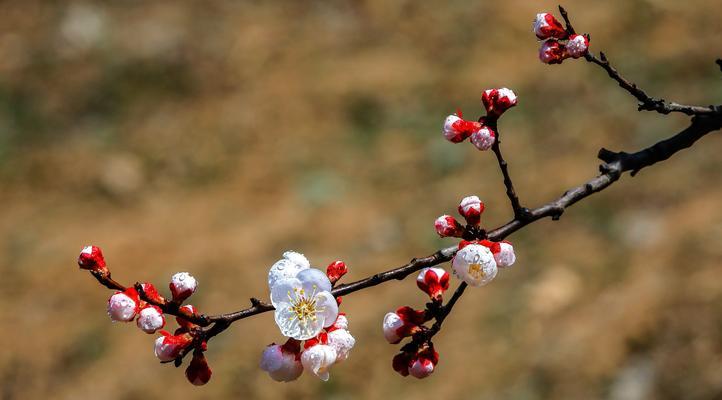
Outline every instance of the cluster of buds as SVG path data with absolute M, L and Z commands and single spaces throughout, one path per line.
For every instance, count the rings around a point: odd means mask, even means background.
M 462 199 L 457 210 L 467 223 L 465 227 L 450 215 L 443 215 L 437 218 L 434 225 L 437 233 L 442 237 L 455 237 L 464 239 L 459 244 L 459 248 L 452 261 L 452 269 L 455 275 L 471 286 L 482 286 L 493 280 L 500 268 L 510 267 L 515 261 L 514 248 L 508 241 L 496 242 L 486 240 L 486 232 L 480 227 L 481 221 L 481 215 L 485 209 L 484 203 L 476 196 L 469 196 Z
M 408 306 L 400 307 L 394 312 L 386 313 L 383 322 L 383 335 L 390 344 L 399 344 L 404 338 L 411 337 L 412 341 L 401 347 L 401 351 L 392 358 L 392 368 L 404 377 L 410 375 L 419 379 L 428 377 L 434 370 L 439 360 L 438 352 L 434 351 L 433 343 L 424 336 L 429 329 L 424 324 L 433 318 L 432 309 L 438 309 L 439 302 L 434 307 L 433 303 L 427 305 L 427 310 L 416 310 Z M 421 273 L 417 282 L 429 271 L 425 269 Z M 445 279 L 448 287 L 448 274 L 444 270 Z M 444 269 L 434 268 L 442 271 Z
M 571 58 L 575 59 L 582 57 L 587 53 L 589 45 L 589 36 L 572 33 L 570 34 L 552 14 L 548 13 L 538 13 L 533 25 L 533 29 L 538 39 L 542 41 L 539 53 L 539 57 L 542 62 L 546 64 L 561 64 L 564 59 Z
M 426 304 L 426 310 L 417 310 L 408 306 L 400 307 L 394 312 L 390 312 L 385 315 L 382 326 L 384 336 L 389 343 L 397 344 L 406 338 L 411 338 L 410 342 L 403 346 L 392 362 L 393 369 L 403 376 L 411 375 L 417 378 L 425 378 L 432 373 L 439 360 L 439 356 L 430 340 L 434 333 L 424 324 L 436 318 L 443 312 L 443 294 L 449 287 L 450 275 L 445 269 L 438 267 L 428 267 L 421 270 L 417 278 L 417 286 L 429 296 L 430 302 Z M 494 242 L 486 239 L 486 231 L 480 227 L 482 214 L 485 209 L 484 203 L 476 196 L 469 196 L 462 199 L 458 207 L 458 213 L 467 221 L 465 226 L 449 215 L 443 215 L 435 220 L 435 230 L 442 237 L 454 237 L 462 239 L 451 264 L 453 274 L 470 286 L 482 286 L 493 280 L 500 268 L 510 267 L 516 261 L 513 247 L 508 241 Z
M 498 89 L 488 89 L 483 92 L 482 97 L 482 102 L 487 112 L 486 116 L 482 117 L 477 121 L 464 120 L 461 111 L 457 110 L 456 114 L 449 115 L 445 120 L 442 132 L 445 138 L 454 143 L 459 143 L 469 138 L 472 144 L 481 151 L 490 149 L 496 140 L 497 135 L 495 128 L 497 119 L 508 109 L 517 104 L 517 98 L 515 94 L 512 90 L 505 88 Z
M 197 287 L 197 280 L 185 271 L 172 276 L 169 286 L 173 300 L 166 300 L 151 283 L 143 283 L 117 291 L 109 298 L 106 311 L 113 322 L 130 322 L 135 321 L 138 328 L 149 335 L 157 332 L 161 335 L 155 340 L 154 351 L 157 358 L 162 362 L 174 361 L 197 342 L 196 337 L 198 326 L 183 318 L 176 317 L 179 328 L 172 334 L 164 330 L 166 318 L 161 307 L 173 303 L 187 315 L 198 315 L 197 309 L 191 305 L 179 305 L 194 293 Z M 95 246 L 85 246 L 81 251 L 78 260 L 79 267 L 90 271 L 100 280 L 110 284 L 110 273 L 100 248 Z M 202 385 L 208 382 L 212 373 L 203 354 L 206 348 L 206 343 L 198 343 L 191 362 L 186 370 L 187 379 L 195 385 Z M 143 299 L 139 293 L 139 289 L 144 293 Z
M 400 307 L 394 312 L 387 313 L 383 319 L 382 328 L 385 339 L 391 344 L 397 344 L 406 338 L 412 338 L 392 360 L 393 369 L 403 376 L 410 375 L 420 379 L 430 375 L 438 362 L 438 354 L 433 349 L 433 343 L 425 336 L 429 329 L 425 324 L 435 317 L 435 313 L 440 309 L 443 299 L 443 294 L 449 288 L 450 276 L 448 272 L 442 268 L 434 267 L 430 267 L 420 270 L 416 280 L 418 288 L 426 294 L 431 301 L 425 310 L 416 310 L 409 306 Z
M 341 298 L 334 298 L 331 292 L 333 285 L 341 279 L 349 270 L 343 261 L 335 261 L 328 265 L 325 273 L 317 269 L 311 268 L 310 263 L 303 254 L 288 251 L 270 269 L 268 279 L 271 301 L 275 309 L 275 320 L 281 332 L 288 339 L 282 346 L 274 343 L 267 346 L 262 355 L 260 365 L 261 369 L 268 372 L 270 377 L 276 381 L 287 382 L 295 380 L 306 370 L 325 381 L 329 379 L 329 370 L 335 364 L 346 360 L 355 344 L 355 338 L 348 332 L 348 319 L 344 313 L 339 313 Z

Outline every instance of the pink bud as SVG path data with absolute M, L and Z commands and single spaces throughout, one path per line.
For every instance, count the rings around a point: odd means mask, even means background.
M 436 219 L 434 224 L 437 234 L 441 237 L 459 237 L 463 234 L 464 228 L 455 218 L 449 215 L 442 215 Z
M 287 382 L 295 380 L 303 373 L 303 367 L 300 360 L 300 343 L 292 339 L 288 339 L 294 341 L 294 346 L 287 346 L 288 342 L 282 346 L 274 344 L 267 346 L 262 355 L 260 364 L 260 368 L 268 373 L 273 380 L 281 382 Z
M 420 379 L 426 378 L 433 373 L 435 367 L 435 363 L 430 359 L 423 356 L 419 356 L 414 359 L 411 362 L 408 370 L 410 375 Z
M 337 329 L 342 329 L 347 330 L 348 328 L 348 320 L 345 313 L 339 313 L 336 320 L 332 326 L 327 328 L 326 327 L 327 332 L 330 332 Z
M 134 319 L 140 307 L 140 300 L 137 291 L 131 287 L 122 292 L 118 291 L 109 298 L 107 311 L 110 317 L 113 321 L 128 322 Z
M 172 276 L 169 286 L 173 296 L 173 300 L 177 302 L 181 302 L 186 299 L 194 293 L 197 287 L 197 280 L 187 272 L 179 272 Z
M 82 250 L 78 258 L 78 264 L 81 269 L 84 269 L 98 272 L 106 274 L 108 273 L 108 271 L 104 257 L 100 248 L 96 246 L 85 246 Z
M 177 335 L 172 335 L 165 331 L 160 331 L 161 336 L 156 339 L 154 349 L 156 357 L 161 361 L 167 362 L 173 360 L 180 355 L 182 350 L 192 343 L 192 338 L 190 334 L 185 333 Z
M 504 241 L 495 244 L 496 246 L 492 247 L 492 253 L 494 254 L 494 258 L 499 268 L 504 268 L 509 267 L 513 265 L 516 259 L 513 247 L 511 243 Z
M 389 343 L 394 344 L 399 343 L 404 338 L 412 335 L 420 330 L 419 326 L 426 321 L 426 315 L 424 311 L 418 311 L 407 306 L 398 308 L 396 312 L 387 313 L 382 324 L 384 336 Z
M 537 37 L 541 40 L 552 38 L 563 39 L 567 38 L 567 33 L 562 25 L 552 14 L 546 13 L 538 13 L 533 25 L 533 29 Z
M 422 379 L 429 376 L 433 371 L 439 360 L 439 355 L 434 349 L 433 344 L 430 341 L 422 346 L 414 357 L 409 361 L 409 374 L 419 379 Z
M 176 317 L 176 321 L 180 327 L 186 330 L 188 330 L 192 328 L 197 326 L 197 325 L 181 317 Z M 179 308 L 182 310 L 185 310 L 192 314 L 198 314 L 198 311 L 196 307 L 192 305 L 185 305 Z
M 343 261 L 337 260 L 328 265 L 327 270 L 326 268 L 326 273 L 329 279 L 332 284 L 336 283 L 339 280 L 349 271 L 346 265 Z
M 199 352 L 196 352 L 185 372 L 188 381 L 194 385 L 199 386 L 205 385 L 211 379 L 212 372 L 203 353 Z
M 470 139 L 472 143 L 478 150 L 485 151 L 490 149 L 494 143 L 496 139 L 496 133 L 491 128 L 483 125 L 480 129 L 472 134 Z
M 588 51 L 589 41 L 587 37 L 583 35 L 576 34 L 571 36 L 566 44 L 566 50 L 568 55 L 576 59 L 581 57 L 585 55 Z
M 161 329 L 165 326 L 165 319 L 161 309 L 155 306 L 147 306 L 140 311 L 136 323 L 139 328 L 148 334 L 152 334 Z
M 482 97 L 482 102 L 485 107 L 487 112 L 489 115 L 498 117 L 507 110 L 517 104 L 517 97 L 511 89 L 505 88 L 498 89 L 488 89 L 483 92 Z
M 454 143 L 460 143 L 469 137 L 474 131 L 478 130 L 481 125 L 480 123 L 473 121 L 467 121 L 456 115 L 449 115 L 446 119 L 444 124 L 443 131 L 444 137 L 448 140 Z
M 542 62 L 546 64 L 561 64 L 564 59 L 567 58 L 566 52 L 564 46 L 554 39 L 550 39 L 544 42 L 543 42 L 540 48 L 539 57 Z
M 480 222 L 480 218 L 481 214 L 484 210 L 485 206 L 484 205 L 477 196 L 469 196 L 462 199 L 458 208 L 458 212 L 465 218 L 468 224 L 474 225 L 478 225 Z
M 429 295 L 432 300 L 441 301 L 443 293 L 449 288 L 449 273 L 444 270 L 444 269 L 436 267 L 429 267 L 421 270 L 417 278 L 417 286 L 423 291 Z

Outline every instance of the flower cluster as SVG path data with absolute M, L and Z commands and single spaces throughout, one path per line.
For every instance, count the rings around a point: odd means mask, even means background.
M 410 342 L 401 347 L 400 352 L 393 357 L 392 368 L 404 377 L 410 375 L 418 378 L 425 378 L 433 372 L 440 359 L 430 339 L 438 330 L 438 326 L 426 327 L 426 323 L 434 319 L 439 323 L 448 312 L 443 305 L 443 294 L 449 287 L 450 276 L 447 271 L 439 267 L 427 267 L 420 271 L 416 281 L 419 288 L 429 296 L 430 302 L 426 304 L 426 310 L 417 310 L 407 305 L 385 315 L 382 325 L 384 337 L 390 344 L 397 344 L 406 338 L 411 338 Z M 499 268 L 509 267 L 515 263 L 515 253 L 512 245 L 508 241 L 494 242 L 487 239 L 485 231 L 480 227 L 482 214 L 485 209 L 484 203 L 476 196 L 469 196 L 462 199 L 458 207 L 459 214 L 464 218 L 467 225 L 463 225 L 452 216 L 444 215 L 437 218 L 434 224 L 436 232 L 442 237 L 452 237 L 461 238 L 457 251 L 451 263 L 453 274 L 470 286 L 483 286 L 495 278 Z
M 324 381 L 329 380 L 329 370 L 332 365 L 344 361 L 355 344 L 355 340 L 348 330 L 348 319 L 344 313 L 339 313 L 340 297 L 335 299 L 331 292 L 333 285 L 349 271 L 344 262 L 335 261 L 327 266 L 326 273 L 311 267 L 306 257 L 299 253 L 289 251 L 270 268 L 268 279 L 271 301 L 275 309 L 275 320 L 282 334 L 289 338 L 283 345 L 272 343 L 263 352 L 260 367 L 269 373 L 270 377 L 277 381 L 286 382 L 296 380 L 305 369 L 310 371 Z
M 552 14 L 546 13 L 538 13 L 533 25 L 533 29 L 538 39 L 542 41 L 539 53 L 539 57 L 542 62 L 548 64 L 560 64 L 564 59 L 571 58 L 578 58 L 582 57 L 587 53 L 589 45 L 589 39 L 588 35 L 570 34 Z
M 517 98 L 515 94 L 512 90 L 505 88 L 498 89 L 488 89 L 483 92 L 482 97 L 482 102 L 487 112 L 486 116 L 480 118 L 479 121 L 472 121 L 464 120 L 460 110 L 455 114 L 448 116 L 445 120 L 442 131 L 445 138 L 454 143 L 459 143 L 469 138 L 472 144 L 479 150 L 486 150 L 490 149 L 496 140 L 497 134 L 495 131 L 496 120 L 508 109 L 517 104 Z
M 162 362 L 174 361 L 185 351 L 195 346 L 193 358 L 186 371 L 186 375 L 189 381 L 195 385 L 203 385 L 209 381 L 212 373 L 203 354 L 206 348 L 205 342 L 195 344 L 196 332 L 198 326 L 183 318 L 176 317 L 179 328 L 172 334 L 164 330 L 166 319 L 162 308 L 155 304 L 165 305 L 174 304 L 188 315 L 198 315 L 197 309 L 191 305 L 179 305 L 194 293 L 197 287 L 197 280 L 186 272 L 180 272 L 172 276 L 169 286 L 172 296 L 172 301 L 166 300 L 151 283 L 143 283 L 117 291 L 109 299 L 107 305 L 107 312 L 111 320 L 115 322 L 130 322 L 135 321 L 138 328 L 149 335 L 157 332 L 161 335 L 155 340 L 154 351 L 157 358 Z M 110 279 L 110 273 L 100 248 L 95 246 L 87 246 L 82 249 L 78 259 L 79 268 L 88 270 L 103 279 Z M 146 302 L 140 297 L 139 289 L 143 292 Z

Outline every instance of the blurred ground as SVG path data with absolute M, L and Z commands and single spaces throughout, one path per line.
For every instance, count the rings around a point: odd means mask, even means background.
M 0 356 L 1 399 L 277 398 L 612 399 L 722 399 L 722 185 L 719 135 L 709 135 L 693 148 L 571 208 L 559 222 L 542 221 L 513 236 L 519 262 L 485 288 L 467 292 L 435 342 L 442 361 L 432 379 L 418 381 L 396 375 L 389 366 L 397 348 L 384 343 L 380 329 L 382 314 L 403 304 L 422 306 L 423 300 L 412 281 L 391 283 L 347 297 L 343 303 L 358 343 L 349 361 L 334 368 L 328 384 L 306 375 L 293 384 L 276 384 L 256 366 L 264 344 L 281 339 L 269 313 L 239 323 L 211 343 L 208 355 L 215 377 L 202 389 L 187 384 L 181 369 L 158 365 L 152 353 L 152 339 L 130 325 L 111 324 L 104 312 L 109 293 L 74 265 L 79 249 L 88 242 L 102 246 L 117 280 L 149 280 L 162 287 L 174 271 L 190 270 L 201 282 L 193 303 L 210 314 L 245 307 L 249 296 L 266 296 L 265 273 L 287 248 L 302 251 L 319 267 L 341 257 L 352 267 L 349 281 L 399 265 L 452 243 L 436 238 L 431 224 L 438 214 L 454 211 L 460 197 L 477 193 L 487 204 L 486 227 L 501 225 L 510 215 L 494 159 L 467 144 L 454 146 L 443 140 L 439 130 L 445 116 L 459 107 L 468 115 L 480 114 L 479 95 L 485 87 L 508 86 L 520 95 L 520 105 L 503 118 L 504 149 L 524 205 L 538 205 L 596 174 L 598 147 L 636 150 L 684 128 L 687 118 L 635 112 L 635 102 L 592 66 L 579 61 L 549 68 L 536 61 L 538 45 L 529 27 L 536 12 L 554 10 L 552 1 L 494 1 L 184 2 L 180 1 L 54 2 L 19 0 L 0 2 L 0 318 L 6 341 Z M 566 3 L 578 30 L 592 34 L 592 50 L 605 50 L 615 66 L 655 96 L 696 104 L 720 103 L 722 76 L 712 60 L 722 55 L 722 4 L 717 1 L 619 1 Z

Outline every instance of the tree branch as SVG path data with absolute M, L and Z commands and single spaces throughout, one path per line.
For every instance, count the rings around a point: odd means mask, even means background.
M 664 115 L 674 112 L 682 113 L 690 116 L 713 115 L 722 115 L 722 106 L 718 105 L 702 106 L 680 104 L 675 102 L 668 102 L 663 99 L 659 99 L 651 97 L 634 83 L 625 78 L 612 66 L 603 52 L 600 52 L 598 58 L 589 52 L 584 56 L 585 60 L 599 66 L 606 71 L 610 78 L 616 81 L 618 85 L 628 92 L 638 100 L 638 111 L 655 111 Z M 576 34 L 566 11 L 562 6 L 558 6 L 559 10 L 565 22 L 567 33 L 570 35 Z M 722 70 L 722 61 L 716 60 Z
M 508 197 L 514 213 L 515 218 L 522 219 L 528 218 L 529 210 L 521 206 L 508 170 L 508 165 L 503 156 L 500 148 L 501 136 L 496 121 L 493 121 L 491 128 L 495 131 L 497 136 L 491 149 L 495 155 L 500 169 L 502 173 L 507 197 Z

